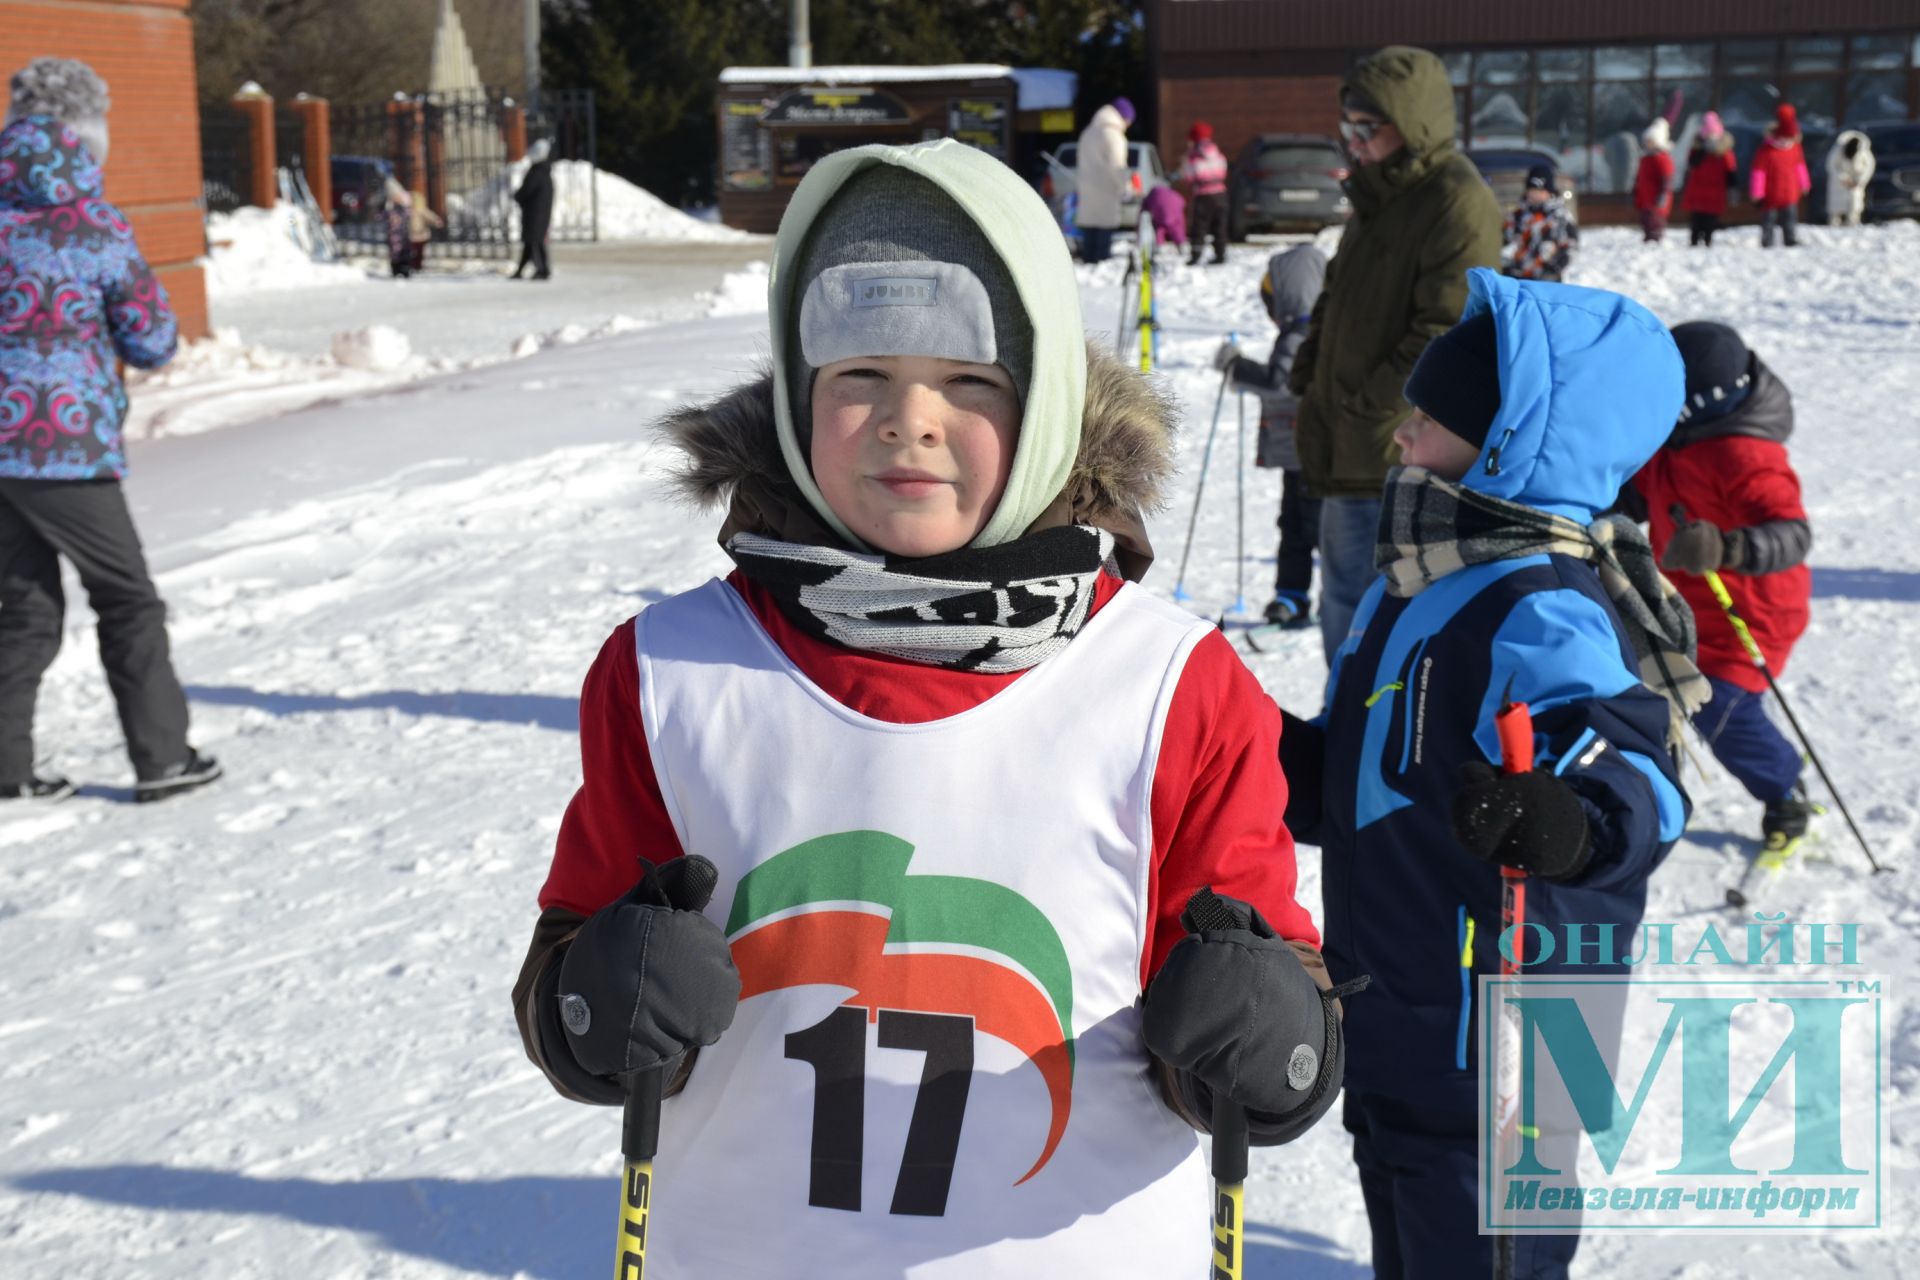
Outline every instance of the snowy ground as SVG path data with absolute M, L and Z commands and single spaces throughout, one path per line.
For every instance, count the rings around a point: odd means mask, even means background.
M 719 316 L 700 298 L 643 331 L 549 349 L 232 429 L 136 443 L 130 488 L 165 595 L 199 742 L 227 761 L 230 779 L 181 802 L 135 810 L 86 610 L 76 609 L 37 719 L 47 763 L 87 783 L 77 800 L 0 822 L 0 1275 L 194 1277 L 336 1276 L 569 1278 L 604 1271 L 616 1168 L 614 1117 L 557 1100 L 521 1055 L 507 1004 L 559 816 L 576 779 L 574 695 L 597 645 L 621 618 L 724 567 L 710 527 L 664 502 L 647 424 L 668 406 L 738 381 L 764 349 L 764 325 L 735 284 Z M 1869 882 L 1836 819 L 1822 828 L 1831 859 L 1782 884 L 1776 903 L 1798 920 L 1862 921 L 1869 968 L 1897 982 L 1920 969 L 1920 901 L 1912 882 L 1920 793 L 1911 762 L 1920 720 L 1920 549 L 1905 533 L 1920 461 L 1911 408 L 1920 390 L 1920 226 L 1813 232 L 1799 252 L 1760 254 L 1740 232 L 1710 253 L 1641 248 L 1627 232 L 1591 233 L 1576 279 L 1633 292 L 1670 321 L 1707 316 L 1733 321 L 1794 388 L 1801 418 L 1794 446 L 1815 528 L 1815 618 L 1786 685 L 1882 858 L 1910 869 Z M 1367 1275 L 1365 1226 L 1342 1132 L 1330 1122 L 1288 1149 L 1255 1157 L 1249 1275 L 1327 1280 Z M 1717 1280 L 1773 1271 L 1896 1277 L 1912 1270 L 1914 1232 L 1897 1208 L 1887 1230 L 1847 1239 L 1600 1239 L 1583 1247 L 1579 1273 Z M 1253 288 L 1266 250 L 1239 249 L 1226 268 L 1171 268 L 1162 288 L 1165 375 L 1188 409 L 1185 462 L 1196 468 L 1216 382 L 1205 361 L 1226 330 L 1270 340 Z M 1755 807 L 1718 772 L 1695 783 L 1695 828 L 1655 879 L 1650 919 L 1699 920 L 1752 847 Z M 1188 586 L 1209 615 L 1235 597 L 1231 451 L 1217 454 Z M 1895 1203 L 1915 1164 L 1907 1139 L 1920 1082 L 1920 1017 L 1896 1013 L 1888 1094 Z M 417 314 L 498 344 L 554 323 L 517 309 L 537 288 L 522 285 L 483 322 L 469 306 L 478 286 L 450 284 Z M 1322 677 L 1317 641 L 1301 635 L 1252 666 L 1287 706 L 1315 706 Z M 1270 569 L 1276 477 L 1248 472 L 1247 598 L 1257 606 Z M 1148 585 L 1170 593 L 1193 474 L 1153 526 L 1163 559 Z M 1082 270 L 1090 330 L 1111 330 L 1119 305 L 1114 266 Z M 319 303 L 278 321 L 325 350 L 335 318 Z M 1317 904 L 1317 858 L 1303 857 L 1303 896 Z

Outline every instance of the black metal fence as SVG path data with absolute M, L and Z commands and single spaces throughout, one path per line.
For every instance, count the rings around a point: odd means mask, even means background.
M 250 128 L 247 121 L 231 109 L 208 108 L 201 114 L 201 151 L 204 201 L 207 211 L 228 213 L 249 202 L 252 169 Z
M 519 210 L 512 197 L 528 165 L 507 160 L 517 110 L 514 99 L 495 91 L 399 95 L 387 102 L 331 108 L 334 231 L 342 246 L 385 255 L 388 245 L 389 179 L 442 220 L 426 248 L 429 258 L 511 259 L 519 248 Z M 597 142 L 591 91 L 556 91 L 543 93 L 524 111 L 526 143 L 547 139 L 553 148 L 555 199 L 550 241 L 590 241 L 598 238 L 597 195 L 594 179 Z

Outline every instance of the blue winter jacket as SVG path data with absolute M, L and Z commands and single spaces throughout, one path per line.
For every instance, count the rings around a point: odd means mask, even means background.
M 27 116 L 0 129 L 0 478 L 73 480 L 122 477 L 126 471 L 121 429 L 128 403 L 114 358 L 145 369 L 162 365 L 174 355 L 178 331 L 166 294 L 147 265 L 121 212 L 101 197 L 101 170 L 72 130 L 48 116 Z
M 1371 989 L 1346 1002 L 1347 1087 L 1408 1098 L 1458 1114 L 1473 1114 L 1475 977 L 1500 970 L 1501 886 L 1497 869 L 1470 856 L 1451 834 L 1450 813 L 1464 763 L 1500 759 L 1494 719 L 1507 692 L 1533 709 L 1537 767 L 1560 775 L 1580 797 L 1592 829 L 1593 861 L 1574 883 L 1529 882 L 1527 917 L 1566 938 L 1565 924 L 1614 925 L 1615 956 L 1629 954 L 1644 907 L 1646 880 L 1684 828 L 1689 806 L 1665 745 L 1669 704 L 1638 680 L 1630 644 L 1591 564 L 1570 557 L 1542 555 L 1464 568 L 1406 599 L 1389 596 L 1380 578 L 1363 597 L 1328 686 L 1322 818 L 1325 957 L 1335 982 L 1371 973 Z M 1589 524 L 1665 439 L 1684 395 L 1681 359 L 1664 326 L 1636 302 L 1598 290 L 1512 280 L 1475 268 L 1466 315 L 1490 310 L 1496 320 L 1502 404 L 1465 486 Z M 1559 951 L 1528 973 L 1558 972 L 1565 956 Z M 1623 965 L 1582 965 L 1577 973 L 1618 972 Z

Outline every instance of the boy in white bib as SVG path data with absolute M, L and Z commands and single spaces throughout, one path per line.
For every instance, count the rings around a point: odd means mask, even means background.
M 735 572 L 647 609 L 613 633 L 586 679 L 581 714 L 584 784 L 567 811 L 514 1004 L 529 1054 L 567 1097 L 613 1105 L 626 1072 L 671 1068 L 649 1224 L 650 1275 L 749 1277 L 1204 1276 L 1209 1252 L 1207 1173 L 1198 1138 L 1217 1090 L 1249 1109 L 1255 1143 L 1289 1142 L 1317 1120 L 1338 1093 L 1344 1054 L 1311 917 L 1297 902 L 1275 707 L 1217 631 L 1133 585 L 1153 558 L 1139 512 L 1157 504 L 1171 468 L 1169 407 L 1142 381 L 1085 344 L 1072 265 L 1040 199 L 1000 163 L 959 143 L 841 151 L 813 167 L 784 216 L 771 275 L 772 375 L 668 420 L 691 496 L 728 507 L 722 538 Z M 705 912 L 670 908 L 681 854 L 710 859 L 720 884 Z M 1228 900 L 1237 926 L 1188 936 L 1181 908 L 1207 885 Z

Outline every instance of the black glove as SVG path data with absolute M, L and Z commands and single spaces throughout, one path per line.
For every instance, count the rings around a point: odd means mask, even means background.
M 711 895 L 716 875 L 710 861 L 697 857 L 680 857 L 644 872 L 642 880 L 623 898 L 597 912 L 584 923 L 562 958 L 555 995 L 567 1046 L 580 1067 L 598 1077 L 613 1077 L 675 1063 L 691 1048 L 714 1043 L 733 1021 L 742 983 L 721 929 L 699 912 Z
M 1702 521 L 1679 524 L 1660 559 L 1660 567 L 1697 574 L 1723 569 L 1737 569 L 1744 558 L 1744 535 L 1737 529 L 1724 534 L 1711 523 Z
M 1483 761 L 1474 761 L 1461 767 L 1461 787 L 1452 805 L 1452 830 L 1464 849 L 1482 861 L 1516 867 L 1549 880 L 1571 880 L 1584 870 L 1592 854 L 1589 824 L 1579 798 L 1559 777 L 1546 772 L 1502 773 Z
M 1142 1036 L 1156 1057 L 1259 1115 L 1250 1118 L 1269 1132 L 1255 1137 L 1267 1144 L 1295 1137 L 1329 1107 L 1343 1077 L 1344 1061 L 1338 1015 L 1293 950 L 1250 905 L 1201 889 L 1181 917 L 1190 934 L 1176 945 L 1145 993 Z M 1289 1133 L 1273 1135 L 1274 1121 L 1284 1119 Z

